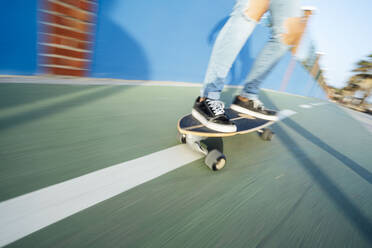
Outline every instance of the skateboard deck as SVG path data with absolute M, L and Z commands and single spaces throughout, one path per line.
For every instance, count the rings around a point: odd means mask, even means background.
M 252 132 L 261 130 L 269 126 L 276 121 L 271 121 L 257 118 L 247 115 L 239 113 L 231 109 L 226 109 L 225 112 L 228 117 L 234 122 L 237 127 L 237 132 L 228 132 L 230 133 L 216 131 L 206 127 L 197 120 L 190 114 L 183 117 L 179 120 L 178 125 L 178 131 L 183 134 L 187 134 L 192 135 L 206 137 L 224 137 L 233 136 L 239 134 L 244 134 Z
M 276 122 L 257 118 L 247 115 L 239 113 L 231 109 L 225 109 L 226 115 L 234 122 L 237 127 L 237 131 L 226 133 L 213 130 L 206 127 L 197 120 L 190 114 L 183 117 L 178 121 L 178 139 L 181 143 L 186 144 L 192 149 L 205 155 L 205 163 L 211 170 L 221 170 L 226 165 L 226 158 L 223 152 L 223 144 L 222 137 L 226 137 L 253 132 L 258 132 L 263 140 L 270 141 L 274 133 L 270 129 L 266 128 Z

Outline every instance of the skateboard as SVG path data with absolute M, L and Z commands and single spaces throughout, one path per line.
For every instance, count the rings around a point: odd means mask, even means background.
M 231 109 L 225 109 L 226 115 L 234 122 L 237 127 L 237 131 L 226 133 L 213 130 L 206 127 L 197 120 L 190 114 L 179 119 L 177 127 L 178 129 L 178 138 L 179 142 L 186 144 L 192 149 L 205 155 L 205 164 L 211 169 L 215 171 L 221 170 L 226 164 L 226 158 L 223 152 L 223 142 L 222 138 L 241 134 L 245 134 L 253 132 L 257 132 L 263 140 L 270 141 L 274 134 L 268 127 L 276 122 L 257 118 L 245 114 L 239 113 Z

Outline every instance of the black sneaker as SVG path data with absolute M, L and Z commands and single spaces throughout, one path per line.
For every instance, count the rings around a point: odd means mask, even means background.
M 199 103 L 200 97 L 198 97 L 195 102 L 194 106 L 192 110 L 192 116 L 200 122 L 205 126 L 213 130 L 221 132 L 235 132 L 237 129 L 235 125 L 225 114 L 224 107 L 224 103 L 220 101 L 207 98 Z
M 253 100 L 248 99 L 248 101 L 244 101 L 240 100 L 238 96 L 236 96 L 230 108 L 237 112 L 253 116 L 257 118 L 274 121 L 278 120 L 277 112 L 273 110 L 265 109 L 262 102 L 257 99 L 253 99 Z

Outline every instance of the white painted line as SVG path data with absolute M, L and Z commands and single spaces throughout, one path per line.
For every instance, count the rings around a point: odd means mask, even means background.
M 324 105 L 329 103 L 323 102 L 319 102 L 317 103 L 311 103 L 311 105 L 315 106 L 319 106 Z
M 277 180 L 284 176 L 284 174 L 281 174 L 277 176 L 274 178 Z
M 296 112 L 292 110 L 287 109 L 280 111 L 278 114 L 278 120 L 282 120 L 293 115 L 297 113 L 298 112 Z
M 185 145 L 179 145 L 136 159 L 116 165 L 82 176 L 33 192 L 0 203 L 0 247 L 6 245 L 67 217 L 128 190 L 187 164 L 201 158 L 203 155 L 193 152 L 190 148 Z
M 303 104 L 302 105 L 298 105 L 302 108 L 312 108 L 312 106 L 311 105 Z
M 85 85 L 89 86 L 100 85 L 107 85 L 138 86 L 155 86 L 178 87 L 189 87 L 198 88 L 202 87 L 202 84 L 196 83 L 179 82 L 163 81 L 155 81 L 133 80 L 112 79 L 98 78 L 87 78 L 83 77 L 63 76 L 33 76 L 22 76 L 22 77 L 10 75 L 0 75 L 0 83 L 4 83 L 27 84 L 25 83 L 34 84 L 57 85 Z
M 139 158 L 100 170 L 42 189 L 5 201 L 0 203 L 0 247 L 7 245 L 32 233 L 92 206 L 151 180 L 203 157 L 203 155 L 195 152 L 185 145 L 178 145 L 173 147 Z M 278 113 L 279 120 L 282 120 L 297 113 L 286 108 Z

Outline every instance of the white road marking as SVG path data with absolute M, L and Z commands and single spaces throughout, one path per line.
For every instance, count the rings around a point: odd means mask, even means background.
M 131 80 L 96 78 L 80 78 L 65 76 L 67 77 L 60 77 L 52 76 L 54 77 L 40 76 L 26 76 L 22 77 L 12 76 L 8 76 L 0 75 L 0 83 L 4 83 L 25 84 L 31 84 L 54 85 L 84 85 L 88 86 L 101 85 L 109 85 L 132 86 L 156 86 L 179 87 L 197 87 L 201 88 L 202 84 L 198 83 L 178 82 L 164 81 L 157 81 L 135 80 Z
M 151 180 L 203 157 L 203 155 L 195 152 L 185 145 L 178 145 L 173 147 L 157 152 L 129 161 L 115 165 L 54 185 L 17 197 L 0 203 L 0 247 L 4 246 L 63 219 L 101 202 L 124 192 Z M 279 120 L 282 120 L 297 113 L 288 109 L 278 112 Z
M 302 105 L 298 105 L 302 108 L 312 108 L 312 106 L 311 105 L 303 104 Z
M 284 174 L 281 174 L 277 176 L 274 178 L 277 180 L 284 176 Z
M 54 223 L 85 209 L 153 179 L 203 157 L 204 156 L 192 151 L 185 145 L 179 145 L 136 159 L 116 165 L 81 176 L 71 180 L 38 190 L 0 203 L 0 247 L 6 245 Z
M 292 110 L 287 109 L 280 111 L 278 114 L 278 120 L 282 120 L 293 115 L 297 113 L 298 112 L 296 112 Z
M 319 106 L 324 105 L 329 103 L 323 102 L 319 102 L 317 103 L 311 103 L 311 105 L 315 106 Z

